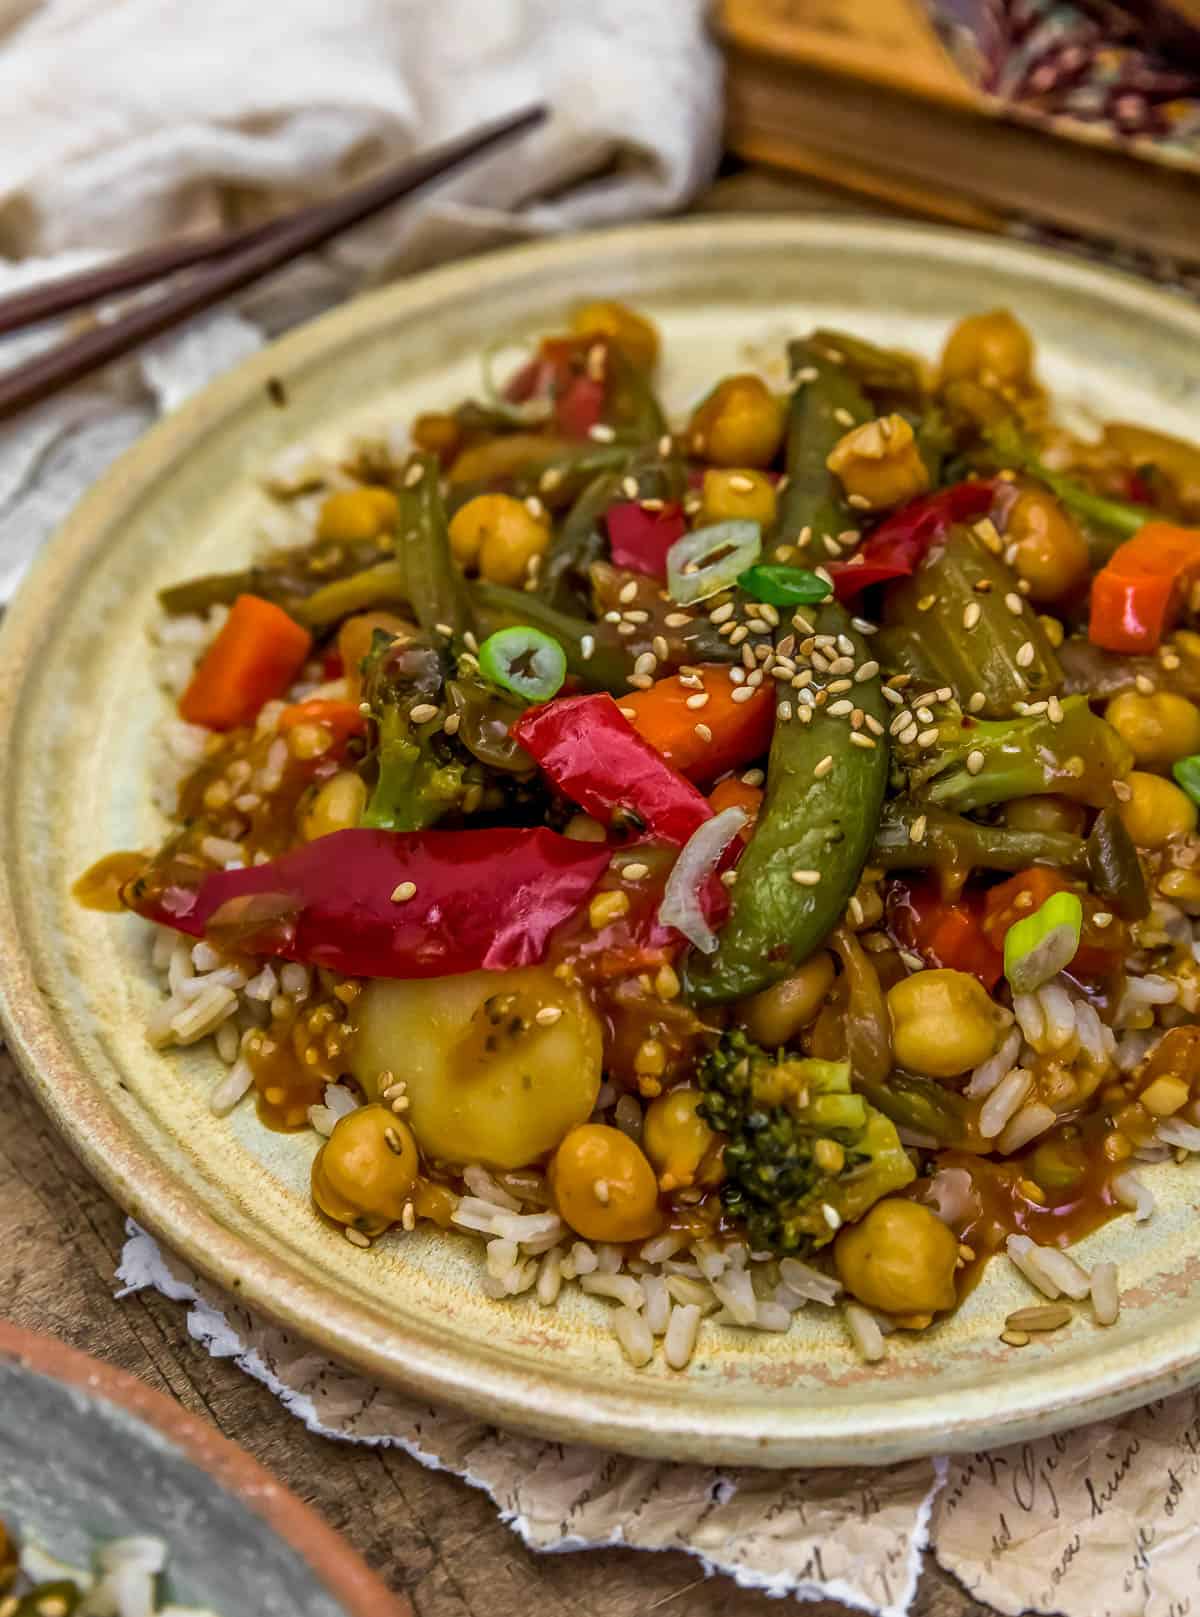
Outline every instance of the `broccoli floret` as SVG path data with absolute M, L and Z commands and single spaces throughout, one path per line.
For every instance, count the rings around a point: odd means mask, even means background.
M 916 1174 L 891 1122 L 851 1089 L 849 1063 L 802 1059 L 765 1050 L 734 1029 L 702 1063 L 697 1077 L 704 1096 L 700 1110 L 712 1127 L 725 1136 L 723 1202 L 729 1213 L 744 1223 L 752 1248 L 787 1253 L 816 1249 L 828 1243 L 841 1223 L 857 1218 L 876 1200 L 910 1182 Z
M 899 744 L 892 749 L 900 783 L 919 800 L 962 813 L 1030 794 L 1055 793 L 1102 808 L 1112 799 L 1112 780 L 1124 778 L 1132 766 L 1132 754 L 1120 735 L 1103 719 L 1092 712 L 1085 696 L 1064 698 L 1036 714 L 986 721 L 954 711 L 939 723 L 937 743 L 926 749 L 917 744 Z
M 443 659 L 429 637 L 419 632 L 395 639 L 378 630 L 363 666 L 363 693 L 373 724 L 378 777 L 361 823 L 372 828 L 401 831 L 422 830 L 436 823 L 463 795 L 463 768 L 442 729 Z M 436 711 L 433 720 L 413 723 L 412 712 L 423 707 Z

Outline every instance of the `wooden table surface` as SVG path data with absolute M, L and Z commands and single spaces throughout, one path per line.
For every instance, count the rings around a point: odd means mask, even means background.
M 0 1314 L 24 1326 L 55 1334 L 73 1346 L 114 1363 L 174 1396 L 249 1451 L 343 1532 L 390 1585 L 408 1592 L 419 1617 L 617 1617 L 710 1617 L 780 1617 L 781 1603 L 721 1578 L 705 1581 L 696 1562 L 683 1554 L 611 1550 L 549 1555 L 533 1554 L 498 1518 L 487 1496 L 449 1475 L 429 1471 L 399 1450 L 363 1448 L 313 1436 L 266 1389 L 227 1360 L 213 1360 L 186 1332 L 185 1307 L 148 1290 L 116 1302 L 113 1277 L 124 1239 L 124 1215 L 57 1136 L 0 1048 L 0 1252 Z M 914 1617 L 985 1617 L 985 1610 L 928 1560 Z M 848 1609 L 836 1601 L 801 1608 L 814 1617 L 841 1617 Z
M 148 1290 L 116 1302 L 113 1277 L 124 1239 L 124 1214 L 82 1168 L 26 1091 L 7 1053 L 0 1047 L 0 1097 L 7 1120 L 0 1142 L 0 1314 L 117 1364 L 171 1395 L 248 1450 L 344 1533 L 388 1584 L 409 1594 L 418 1617 L 621 1617 L 711 1617 L 780 1617 L 781 1603 L 723 1578 L 705 1580 L 697 1563 L 683 1554 L 609 1550 L 538 1556 L 499 1521 L 489 1497 L 446 1474 L 429 1471 L 399 1450 L 360 1448 L 311 1435 L 266 1389 L 228 1361 L 212 1359 L 186 1332 L 185 1307 Z M 698 205 L 702 211 L 864 211 L 861 205 L 810 183 L 749 172 L 720 182 Z M 913 1617 L 987 1617 L 987 1612 L 928 1558 Z M 842 1617 L 850 1608 L 832 1600 L 800 1608 L 814 1617 Z

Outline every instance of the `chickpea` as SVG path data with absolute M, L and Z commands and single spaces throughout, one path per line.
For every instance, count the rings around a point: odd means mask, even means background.
M 568 1225 L 587 1240 L 621 1242 L 645 1239 L 661 1228 L 662 1217 L 658 1204 L 658 1186 L 652 1166 L 638 1146 L 618 1129 L 591 1123 L 574 1128 L 560 1144 L 550 1164 L 549 1183 L 558 1211 Z
M 958 1243 L 952 1231 L 926 1205 L 900 1198 L 886 1198 L 875 1203 L 860 1221 L 842 1228 L 834 1245 L 834 1262 L 845 1289 L 868 1307 L 903 1316 L 932 1314 L 955 1306 L 954 1273 L 958 1257 Z
M 929 486 L 929 474 L 919 453 L 912 427 L 902 416 L 892 414 L 865 423 L 846 432 L 827 457 L 826 466 L 837 475 L 847 495 L 853 497 L 852 503 L 866 502 L 867 507 L 874 510 L 886 509 L 927 490 Z
M 703 1098 L 700 1091 L 684 1087 L 675 1089 L 653 1101 L 645 1115 L 642 1143 L 644 1151 L 659 1174 L 659 1187 L 664 1191 L 694 1185 L 702 1161 L 715 1140 L 714 1133 L 697 1111 Z
M 739 373 L 720 382 L 695 410 L 689 423 L 688 436 L 695 454 L 716 466 L 761 468 L 770 464 L 781 444 L 785 427 L 785 407 L 759 376 Z
M 1177 760 L 1200 751 L 1200 709 L 1184 697 L 1162 690 L 1146 696 L 1135 692 L 1122 692 L 1107 703 L 1104 717 L 1130 746 L 1137 766 L 1150 771 L 1165 770 Z
M 330 1218 L 374 1236 L 401 1219 L 416 1183 L 418 1170 L 418 1149 L 410 1129 L 383 1104 L 370 1104 L 341 1117 L 312 1164 L 312 1196 L 318 1207 Z
M 357 826 L 367 802 L 367 791 L 365 783 L 355 771 L 341 770 L 320 787 L 302 817 L 300 830 L 305 841 L 311 841 L 338 831 Z
M 396 495 L 390 490 L 376 485 L 334 492 L 322 504 L 318 518 L 317 533 L 318 539 L 347 543 L 374 539 L 390 529 L 395 523 L 398 507 Z
M 735 470 L 713 469 L 705 471 L 702 489 L 701 523 L 714 523 L 732 519 L 755 521 L 765 526 L 771 523 L 776 516 L 777 500 L 775 490 L 769 479 L 760 472 L 743 468 Z
M 943 383 L 971 380 L 993 387 L 1010 388 L 1023 386 L 1030 381 L 1034 354 L 1032 339 L 1027 331 L 1008 310 L 999 309 L 962 319 L 952 330 L 944 347 L 941 360 L 941 379 Z
M 581 335 L 595 335 L 609 338 L 634 365 L 645 371 L 653 370 L 659 356 L 660 342 L 658 330 L 652 322 L 619 301 L 595 299 L 574 309 L 570 322 L 572 331 Z
M 1159 776 L 1134 770 L 1128 776 L 1125 783 L 1131 794 L 1128 800 L 1119 804 L 1120 816 L 1134 842 L 1141 847 L 1151 849 L 1162 847 L 1171 837 L 1189 834 L 1195 831 L 1197 824 L 1197 807 L 1179 787 Z
M 815 1019 L 834 980 L 834 960 L 829 952 L 822 950 L 812 955 L 793 974 L 740 1002 L 737 1008 L 737 1019 L 755 1042 L 769 1048 L 785 1045 Z
M 1021 493 L 1008 516 L 1007 539 L 1016 545 L 1014 567 L 1019 577 L 1029 583 L 1029 598 L 1039 603 L 1056 601 L 1077 587 L 1088 575 L 1089 561 L 1086 543 L 1078 527 L 1062 505 L 1046 490 L 1030 489 Z
M 976 977 L 964 972 L 941 968 L 918 971 L 894 984 L 886 995 L 893 1028 L 893 1049 L 897 1064 L 910 1071 L 938 1078 L 952 1078 L 981 1064 L 994 1053 L 1004 1015 Z
M 1005 825 L 1014 830 L 1033 831 L 1066 832 L 1081 837 L 1086 830 L 1087 814 L 1084 805 L 1055 794 L 1047 794 L 1012 799 L 1003 806 L 1002 813 Z
M 524 583 L 531 558 L 544 554 L 550 539 L 548 518 L 534 516 L 522 501 L 506 494 L 483 494 L 469 501 L 454 514 L 449 525 L 451 547 L 456 560 L 467 570 L 477 569 L 490 582 L 514 587 Z
M 1200 504 L 1200 447 L 1176 437 L 1137 425 L 1124 423 L 1109 423 L 1104 427 L 1103 438 L 1105 446 L 1113 449 L 1129 464 L 1136 467 L 1150 465 L 1166 480 L 1178 500 L 1190 507 Z
M 370 611 L 347 618 L 342 624 L 337 637 L 337 648 L 348 684 L 348 698 L 358 700 L 361 687 L 361 666 L 371 649 L 377 630 L 394 637 L 411 632 L 414 626 L 394 614 L 383 611 Z

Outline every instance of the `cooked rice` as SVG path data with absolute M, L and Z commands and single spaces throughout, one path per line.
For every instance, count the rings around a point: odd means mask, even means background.
M 1091 1272 L 1091 1297 L 1094 1317 L 1098 1325 L 1107 1326 L 1115 1323 L 1119 1315 L 1120 1305 L 1118 1268 L 1114 1262 L 1105 1261 L 1095 1265 Z
M 1063 1291 L 1042 1261 L 1044 1250 L 1038 1246 L 1027 1236 L 1017 1234 L 1007 1237 L 1005 1249 L 1010 1259 L 1030 1283 L 1052 1301 L 1058 1299 Z
M 863 1359 L 870 1363 L 877 1362 L 884 1358 L 886 1349 L 880 1323 L 871 1312 L 859 1304 L 851 1302 L 843 1307 L 843 1317 L 855 1346 Z
M 1113 1178 L 1111 1186 L 1114 1195 L 1121 1204 L 1133 1211 L 1136 1222 L 1144 1222 L 1152 1216 L 1155 1206 L 1155 1199 L 1151 1190 L 1138 1177 L 1134 1170 L 1128 1169 Z
M 691 1359 L 696 1346 L 701 1318 L 701 1309 L 695 1305 L 676 1304 L 671 1310 L 663 1341 L 664 1359 L 670 1368 L 680 1370 L 686 1367 Z M 647 1313 L 647 1323 L 651 1324 Z
M 989 1140 L 1000 1134 L 1024 1100 L 1033 1084 L 1033 1073 L 1027 1069 L 1016 1068 L 1005 1076 L 983 1103 L 979 1117 L 979 1131 L 984 1138 Z

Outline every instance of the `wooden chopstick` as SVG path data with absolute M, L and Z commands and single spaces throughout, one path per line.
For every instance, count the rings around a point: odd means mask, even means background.
M 543 121 L 548 114 L 545 106 L 533 106 L 447 143 L 349 191 L 341 197 L 255 229 L 250 244 L 224 254 L 153 301 L 59 345 L 0 376 L 0 420 L 10 416 L 68 386 L 90 372 L 309 251 L 417 189 L 436 180 L 504 140 L 523 134 Z

